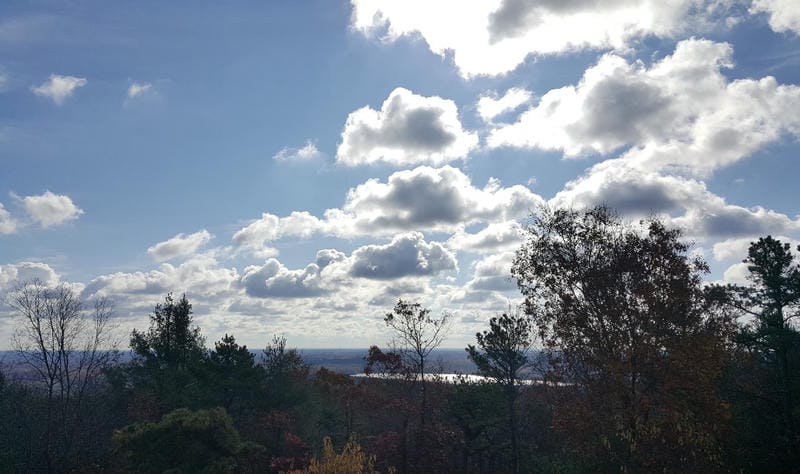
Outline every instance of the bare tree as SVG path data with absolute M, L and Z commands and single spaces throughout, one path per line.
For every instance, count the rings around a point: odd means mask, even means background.
M 32 371 L 36 384 L 44 390 L 46 398 L 46 421 L 44 425 L 44 447 L 48 471 L 53 471 L 58 457 L 67 455 L 82 426 L 85 400 L 93 384 L 97 382 L 103 371 L 116 357 L 117 344 L 113 337 L 113 328 L 111 323 L 112 305 L 107 299 L 101 298 L 96 300 L 91 308 L 87 307 L 69 286 L 62 284 L 55 286 L 46 286 L 40 279 L 20 283 L 7 295 L 7 303 L 15 312 L 17 323 L 12 339 L 12 345 L 19 357 Z
M 451 317 L 450 313 L 443 313 L 440 318 L 431 318 L 431 310 L 422 307 L 420 303 L 411 303 L 400 299 L 391 313 L 387 313 L 384 320 L 387 326 L 393 330 L 395 337 L 392 342 L 393 346 L 403 357 L 415 375 L 415 379 L 421 381 L 421 410 L 420 415 L 421 423 L 424 424 L 427 407 L 425 375 L 426 362 L 432 351 L 442 343 L 450 327 Z

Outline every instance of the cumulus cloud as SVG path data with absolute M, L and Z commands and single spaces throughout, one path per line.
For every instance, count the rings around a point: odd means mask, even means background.
M 491 0 L 477 2 L 408 0 L 401 2 L 374 0 L 353 0 L 352 28 L 367 36 L 392 41 L 404 36 L 420 36 L 434 53 L 444 56 L 451 52 L 453 61 L 463 76 L 503 74 L 514 69 L 530 55 L 554 54 L 584 49 L 625 49 L 631 41 L 649 36 L 672 37 L 687 30 L 701 31 L 724 13 L 724 3 L 710 0 L 676 0 L 667 2 L 651 0 L 573 0 L 569 1 Z
M 134 82 L 128 87 L 127 94 L 127 99 L 134 99 L 138 97 L 146 94 L 151 91 L 153 87 L 151 83 L 138 83 Z
M 343 207 L 326 210 L 322 219 L 305 212 L 295 212 L 284 218 L 267 212 L 235 233 L 233 237 L 234 247 L 259 252 L 270 249 L 269 243 L 284 237 L 297 237 L 306 238 L 316 234 L 347 238 L 390 234 L 409 231 L 460 231 L 468 224 L 506 222 L 525 217 L 544 200 L 522 185 L 504 187 L 496 180 L 492 179 L 482 188 L 475 187 L 468 176 L 458 169 L 448 166 L 437 168 L 422 166 L 414 169 L 395 172 L 384 182 L 377 179 L 371 179 L 349 190 Z M 464 245 L 489 247 L 492 238 L 510 242 L 510 235 L 490 237 L 489 232 L 496 233 L 501 229 L 493 227 L 476 238 L 486 240 L 482 242 L 465 240 Z
M 443 271 L 456 269 L 456 262 L 455 255 L 438 242 L 427 242 L 419 231 L 397 236 L 389 243 L 385 245 L 370 245 L 362 247 L 353 252 L 350 272 L 351 276 L 381 280 L 395 279 L 409 276 L 429 276 L 437 274 Z
M 30 281 L 36 279 L 40 280 L 46 285 L 50 286 L 58 284 L 60 278 L 57 272 L 46 263 L 34 262 L 21 262 L 14 264 L 0 265 L 0 290 L 7 290 L 11 288 L 18 282 Z
M 632 147 L 624 156 L 650 168 L 675 168 L 703 174 L 741 159 L 784 134 L 800 135 L 800 119 L 795 112 L 800 108 L 800 86 L 780 85 L 772 78 L 727 80 L 720 70 L 733 67 L 731 45 L 706 40 L 691 39 L 679 42 L 673 54 L 648 67 L 640 61 L 631 63 L 616 54 L 607 54 L 594 66 L 588 69 L 578 84 L 552 90 L 543 95 L 538 104 L 523 112 L 516 123 L 496 126 L 486 140 L 490 147 L 509 146 L 563 151 L 567 157 L 593 152 L 605 154 L 623 147 Z
M 5 209 L 2 203 L 0 203 L 0 235 L 5 234 L 11 234 L 17 231 L 18 225 L 17 221 L 11 216 L 10 212 Z
M 309 161 L 323 157 L 323 153 L 317 149 L 316 144 L 309 139 L 304 146 L 299 148 L 295 148 L 285 147 L 273 156 L 273 160 L 281 162 L 298 162 Z
M 391 175 L 385 183 L 373 178 L 350 190 L 342 210 L 330 210 L 326 212 L 327 220 L 344 223 L 339 228 L 341 232 L 360 234 L 376 232 L 412 230 L 456 230 L 459 226 L 479 222 L 490 222 L 505 221 L 523 217 L 541 203 L 542 199 L 527 188 L 519 185 L 504 187 L 496 180 L 491 179 L 483 189 L 472 186 L 470 178 L 458 169 L 448 166 L 437 168 L 424 166 L 411 170 L 400 171 Z
M 489 252 L 495 252 L 517 248 L 522 244 L 522 228 L 518 221 L 492 222 L 476 233 L 468 233 L 463 230 L 459 230 L 452 235 L 447 243 L 449 247 L 458 250 L 484 253 Z
M 327 291 L 322 285 L 322 279 L 320 273 L 321 267 L 315 263 L 310 264 L 301 270 L 289 270 L 276 259 L 270 258 L 261 266 L 249 266 L 244 269 L 241 280 L 248 295 L 253 297 L 262 298 L 272 297 L 277 298 L 298 298 L 318 296 L 323 294 Z
M 268 259 L 263 265 L 246 267 L 242 273 L 241 282 L 248 296 L 259 298 L 309 298 L 328 294 L 341 279 L 342 271 L 327 271 L 323 276 L 323 271 L 335 264 L 346 261 L 346 255 L 335 249 L 322 249 L 317 252 L 315 262 L 308 264 L 304 269 L 290 270 L 275 258 Z
M 496 93 L 490 93 L 481 96 L 477 103 L 477 110 L 480 117 L 486 122 L 490 122 L 496 117 L 504 113 L 512 111 L 525 104 L 531 101 L 533 97 L 530 91 L 520 88 L 510 88 L 503 96 L 498 97 Z
M 52 74 L 47 81 L 38 86 L 32 86 L 31 90 L 35 95 L 48 98 L 52 100 L 58 105 L 62 105 L 64 101 L 72 95 L 77 89 L 86 85 L 87 79 L 71 76 L 64 76 Z
M 514 252 L 505 252 L 488 256 L 478 261 L 474 265 L 474 269 L 473 278 L 466 284 L 467 290 L 476 291 L 508 291 L 516 289 L 516 284 L 511 278 L 511 268 L 514 257 Z
M 754 0 L 750 10 L 753 14 L 763 13 L 767 14 L 770 27 L 777 32 L 792 32 L 800 36 L 800 8 L 795 0 Z
M 397 88 L 386 98 L 379 111 L 366 106 L 349 114 L 342 135 L 342 141 L 337 150 L 337 162 L 351 166 L 384 162 L 400 166 L 426 162 L 436 164 L 464 158 L 478 145 L 477 133 L 464 131 L 460 122 L 455 102 L 437 97 L 423 97 L 403 88 Z
M 87 284 L 82 294 L 83 297 L 103 296 L 113 296 L 117 298 L 123 298 L 134 297 L 138 295 L 162 295 L 168 292 L 185 292 L 190 291 L 192 295 L 203 297 L 217 296 L 230 293 L 234 291 L 239 280 L 238 272 L 234 269 L 222 268 L 214 257 L 204 256 L 197 256 L 177 266 L 166 263 L 162 264 L 158 269 L 145 272 L 118 272 L 97 277 Z
M 740 238 L 730 239 L 718 242 L 713 245 L 713 255 L 715 260 L 720 261 L 735 259 L 742 260 L 747 257 L 748 251 L 750 244 L 758 241 L 759 237 L 763 237 L 763 234 Z M 785 236 L 774 236 L 775 239 L 785 243 L 790 243 L 792 249 L 796 249 L 800 244 L 800 240 L 793 239 Z
M 27 196 L 21 199 L 22 205 L 31 218 L 37 223 L 46 228 L 49 227 L 62 224 L 76 219 L 85 212 L 75 205 L 71 198 L 65 195 L 60 195 L 47 191 L 41 195 Z
M 288 236 L 301 237 L 306 238 L 327 228 L 326 223 L 305 211 L 300 212 L 293 212 L 288 216 L 282 218 L 269 213 L 263 213 L 261 218 L 251 222 L 232 236 L 235 247 L 248 249 L 271 254 L 277 254 L 276 250 L 264 246 L 269 242 Z
M 625 216 L 642 217 L 652 214 L 671 216 L 672 223 L 684 229 L 688 235 L 698 238 L 726 239 L 744 236 L 791 232 L 800 229 L 800 218 L 795 218 L 757 206 L 748 208 L 728 203 L 724 198 L 709 191 L 703 181 L 645 171 L 621 159 L 603 161 L 591 168 L 586 174 L 571 182 L 549 202 L 556 207 L 572 206 L 585 207 L 604 204 L 617 210 Z
M 187 235 L 180 233 L 170 239 L 156 244 L 148 248 L 147 252 L 151 257 L 157 261 L 164 261 L 179 257 L 193 254 L 201 247 L 210 241 L 213 236 L 206 230 Z
M 723 282 L 728 284 L 747 285 L 751 282 L 748 280 L 749 272 L 747 268 L 747 264 L 740 262 L 732 265 L 725 270 L 723 274 Z

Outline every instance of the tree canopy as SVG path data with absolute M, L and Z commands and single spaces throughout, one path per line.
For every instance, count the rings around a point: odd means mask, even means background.
M 719 461 L 719 428 L 727 415 L 725 406 L 714 394 L 726 362 L 731 323 L 702 285 L 701 275 L 708 271 L 706 263 L 689 253 L 690 245 L 681 240 L 681 230 L 671 229 L 657 218 L 630 225 L 608 208 L 598 207 L 584 211 L 542 209 L 526 229 L 526 242 L 517 252 L 511 272 L 525 298 L 525 310 L 532 318 L 543 345 L 550 355 L 551 375 L 575 388 L 561 390 L 575 408 L 561 421 L 573 435 L 582 437 L 584 448 L 596 454 L 599 463 L 630 470 L 649 470 L 675 461 L 674 469 L 706 469 Z M 675 448 L 684 451 L 683 457 L 670 455 Z

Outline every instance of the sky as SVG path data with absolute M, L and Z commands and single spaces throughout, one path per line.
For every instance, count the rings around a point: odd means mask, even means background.
M 169 293 L 186 294 L 209 345 L 227 332 L 252 348 L 264 347 L 273 335 L 284 335 L 291 346 L 306 348 L 368 347 L 391 338 L 381 319 L 401 297 L 453 316 L 447 347 L 464 347 L 494 317 L 522 301 L 508 270 L 530 214 L 543 204 L 581 208 L 605 203 L 633 221 L 653 214 L 680 228 L 712 268 L 707 281 L 744 282 L 747 244 L 767 233 L 795 243 L 800 239 L 797 181 L 800 175 L 800 6 L 796 0 L 495 0 L 472 2 L 449 0 L 264 2 L 52 0 L 7 0 L 0 4 L 0 293 L 33 278 L 70 285 L 82 299 L 111 298 L 123 348 L 131 328 L 146 329 L 152 308 Z M 15 321 L 7 305 L 0 307 L 0 348 L 9 348 Z

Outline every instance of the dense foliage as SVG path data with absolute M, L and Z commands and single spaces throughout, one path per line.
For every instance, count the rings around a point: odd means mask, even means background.
M 19 329 L 14 342 L 29 369 L 0 372 L 0 472 L 305 472 L 309 473 L 576 472 L 794 472 L 800 462 L 800 332 L 800 268 L 789 245 L 767 236 L 753 243 L 744 259 L 751 279 L 746 287 L 704 284 L 705 263 L 691 253 L 680 232 L 655 219 L 631 225 L 607 208 L 584 211 L 542 209 L 527 227 L 526 242 L 518 251 L 511 271 L 526 301 L 520 312 L 493 317 L 465 351 L 485 380 L 444 383 L 432 376 L 428 359 L 449 328 L 450 314 L 437 318 L 419 303 L 400 300 L 384 319 L 391 333 L 389 350 L 373 346 L 365 355 L 365 373 L 392 376 L 355 378 L 323 368 L 314 369 L 280 336 L 266 342 L 259 357 L 228 334 L 208 348 L 187 297 L 168 297 L 151 313 L 149 329 L 132 331 L 128 362 L 114 362 L 113 353 L 95 350 L 106 335 L 111 306 L 88 307 L 65 287 L 52 289 L 38 282 L 22 284 L 7 297 L 14 305 Z

